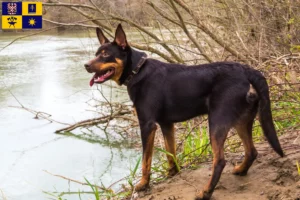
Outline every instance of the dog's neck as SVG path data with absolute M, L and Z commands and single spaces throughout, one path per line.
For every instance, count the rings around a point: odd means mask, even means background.
M 127 58 L 127 62 L 125 66 L 124 65 L 124 70 L 119 80 L 119 82 L 121 85 L 124 84 L 125 81 L 132 72 L 135 69 L 142 58 L 142 57 L 146 57 L 146 54 L 143 52 L 138 51 L 131 48 L 130 47 Z

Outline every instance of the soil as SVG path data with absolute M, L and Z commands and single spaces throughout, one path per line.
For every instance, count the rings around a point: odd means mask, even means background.
M 276 154 L 266 142 L 260 143 L 255 145 L 259 153 L 258 157 L 248 172 L 247 176 L 236 176 L 231 174 L 234 164 L 241 162 L 243 158 L 242 153 L 230 153 L 226 154 L 227 163 L 220 180 L 212 196 L 212 200 L 300 200 L 300 175 L 297 170 L 296 161 L 300 162 L 300 132 L 294 132 L 296 133 L 283 135 L 280 139 L 281 144 L 285 153 L 285 157 L 282 158 Z M 177 175 L 158 184 L 152 185 L 148 191 L 138 193 L 134 195 L 136 199 L 145 200 L 192 200 L 197 192 L 202 189 L 207 182 L 211 175 L 211 163 L 207 163 L 195 170 L 183 170 Z

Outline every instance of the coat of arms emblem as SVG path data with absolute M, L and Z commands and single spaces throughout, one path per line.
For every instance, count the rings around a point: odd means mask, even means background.
M 15 15 L 17 12 L 17 3 L 8 3 L 7 6 L 7 11 L 9 15 Z

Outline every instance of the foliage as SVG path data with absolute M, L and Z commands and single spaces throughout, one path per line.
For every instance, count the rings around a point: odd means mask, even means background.
M 135 180 L 137 171 L 140 165 L 141 159 L 141 158 L 140 156 L 136 163 L 134 168 L 131 170 L 130 171 L 130 175 L 127 179 L 128 184 L 131 186 L 131 190 L 134 190 L 134 185 L 133 181 Z

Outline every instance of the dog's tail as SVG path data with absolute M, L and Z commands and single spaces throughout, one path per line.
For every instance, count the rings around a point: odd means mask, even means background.
M 264 76 L 258 71 L 247 67 L 246 72 L 248 79 L 250 82 L 254 87 L 258 94 L 259 98 L 259 120 L 263 130 L 263 132 L 268 141 L 271 146 L 275 151 L 278 154 L 283 158 L 284 154 L 278 139 L 275 128 L 273 122 L 271 110 L 270 100 L 269 93 L 269 88 L 266 80 Z

